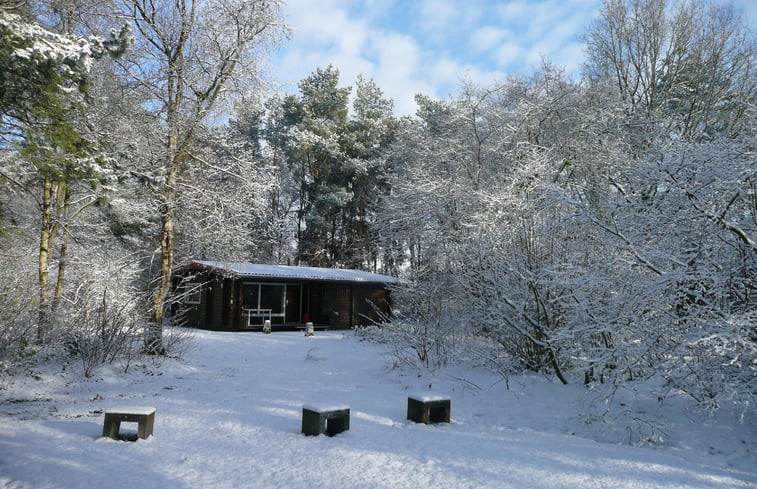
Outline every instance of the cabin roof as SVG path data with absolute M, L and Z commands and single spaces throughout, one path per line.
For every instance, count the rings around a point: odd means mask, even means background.
M 291 266 L 213 261 L 193 260 L 182 265 L 178 269 L 201 269 L 218 272 L 227 275 L 248 278 L 261 278 L 328 281 L 359 283 L 370 283 L 393 284 L 400 283 L 400 279 L 391 276 L 356 270 L 329 268 Z

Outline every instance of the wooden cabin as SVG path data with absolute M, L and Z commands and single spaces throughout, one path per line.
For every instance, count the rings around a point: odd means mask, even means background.
M 274 329 L 296 329 L 311 321 L 319 328 L 344 329 L 381 322 L 390 315 L 390 286 L 400 281 L 395 277 L 355 270 L 207 261 L 192 261 L 178 267 L 174 273 L 174 317 L 177 324 L 211 330 L 261 330 L 265 320 L 270 320 Z

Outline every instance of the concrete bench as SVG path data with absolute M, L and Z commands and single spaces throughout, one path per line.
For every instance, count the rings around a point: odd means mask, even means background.
M 426 424 L 435 423 L 450 423 L 450 418 L 451 402 L 449 397 L 433 394 L 419 394 L 417 395 L 412 395 L 408 397 L 407 412 L 407 419 L 411 420 L 417 423 L 422 423 Z
M 134 422 L 138 423 L 138 438 L 145 439 L 153 434 L 154 422 L 156 409 L 153 407 L 120 407 L 106 410 L 105 413 L 102 436 L 118 440 L 121 422 Z
M 350 429 L 350 408 L 347 406 L 325 406 L 303 405 L 302 412 L 302 432 L 306 435 L 314 435 L 327 434 L 329 437 Z

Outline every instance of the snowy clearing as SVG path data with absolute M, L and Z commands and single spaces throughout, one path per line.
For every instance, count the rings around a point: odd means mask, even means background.
M 196 331 L 193 347 L 181 361 L 165 360 L 160 369 L 135 366 L 125 375 L 104 367 L 91 380 L 81 380 L 78 365 L 71 365 L 64 371 L 39 371 L 34 378 L 11 379 L 0 393 L 0 486 L 7 488 L 151 487 L 168 488 L 311 487 L 378 488 L 428 487 L 515 488 L 757 488 L 757 427 L 714 420 L 702 422 L 672 408 L 658 408 L 672 432 L 669 444 L 653 448 L 601 443 L 571 433 L 583 433 L 577 414 L 583 387 L 576 385 L 563 386 L 536 376 L 511 379 L 509 391 L 495 374 L 457 366 L 433 372 L 393 368 L 379 346 L 358 339 L 351 333 L 319 333 L 308 339 L 300 333 L 225 333 Z M 132 443 L 101 438 L 104 409 L 134 405 L 156 407 L 154 436 Z M 306 437 L 300 433 L 302 404 L 347 405 L 351 410 L 350 430 L 333 437 Z M 421 425 L 406 420 L 407 396 L 425 394 L 451 397 L 451 424 Z

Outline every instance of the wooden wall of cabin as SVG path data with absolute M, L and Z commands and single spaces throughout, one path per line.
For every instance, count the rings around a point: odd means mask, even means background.
M 237 281 L 229 278 L 224 278 L 220 275 L 200 272 L 189 275 L 177 276 L 174 281 L 174 290 L 179 290 L 183 284 L 193 287 L 197 284 L 201 284 L 199 291 L 200 303 L 193 303 L 182 300 L 174 305 L 172 309 L 176 323 L 184 326 L 215 330 L 231 330 L 240 329 L 242 323 L 238 316 L 241 312 L 236 298 L 240 289 L 237 285 Z
M 310 286 L 311 292 L 311 308 L 312 318 L 315 323 L 319 325 L 325 325 L 335 329 L 347 329 L 351 326 L 350 322 L 351 302 L 351 289 L 348 285 L 327 283 L 323 284 L 314 284 Z
M 234 280 L 229 278 L 224 278 L 220 280 L 221 286 L 220 296 L 221 298 L 221 305 L 219 310 L 220 314 L 220 321 L 221 329 L 228 330 L 233 328 L 232 321 L 233 323 L 233 290 Z
M 243 302 L 242 279 L 236 278 L 232 281 L 232 285 L 230 293 L 232 298 L 230 306 L 230 314 L 231 316 L 230 329 L 237 330 L 246 329 L 246 324 L 247 318 L 242 316 Z
M 203 301 L 205 305 L 204 314 L 200 319 L 199 327 L 214 330 L 233 330 L 242 329 L 240 300 L 241 284 L 238 279 L 228 278 L 213 273 L 205 283 Z
M 205 291 L 206 295 L 203 301 L 207 304 L 203 320 L 207 329 L 218 330 L 223 329 L 222 319 L 223 301 L 223 279 L 217 275 L 213 275 L 211 279 L 205 283 Z
M 208 279 L 207 275 L 200 273 L 191 273 L 193 274 L 179 275 L 175 276 L 173 280 L 173 291 L 174 295 L 171 306 L 172 319 L 176 325 L 192 327 L 204 327 L 205 320 L 207 313 L 207 305 L 208 293 L 205 283 Z
M 321 325 L 326 325 L 335 329 L 348 329 L 357 325 L 365 325 L 382 322 L 381 315 L 388 316 L 389 310 L 389 292 L 379 285 L 316 284 L 312 284 L 311 289 L 311 311 L 314 323 Z
M 388 319 L 390 309 L 389 296 L 389 291 L 380 286 L 374 285 L 372 286 L 357 286 L 353 287 L 352 309 L 352 326 L 362 326 L 374 324 L 380 324 Z

